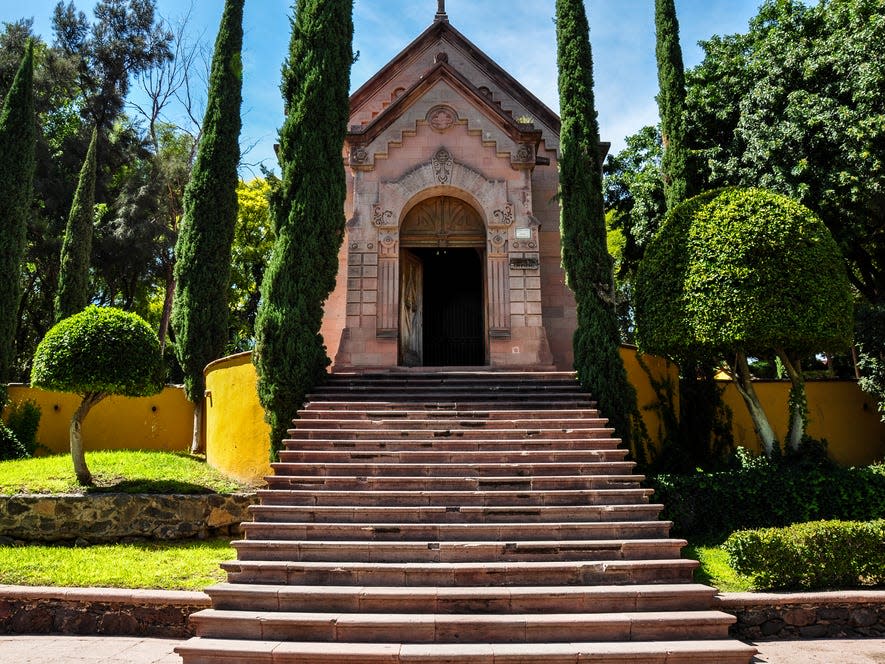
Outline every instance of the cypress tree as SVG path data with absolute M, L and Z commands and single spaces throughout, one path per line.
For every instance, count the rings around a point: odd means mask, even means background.
M 659 86 L 658 102 L 664 150 L 662 169 L 666 201 L 668 210 L 697 193 L 696 179 L 693 174 L 690 151 L 687 146 L 686 113 L 686 92 L 683 60 L 679 37 L 679 27 L 674 0 L 655 0 L 656 55 L 657 59 Z
M 589 28 L 583 0 L 556 0 L 556 22 L 561 120 L 560 195 L 561 213 L 562 262 L 568 283 L 576 297 L 578 325 L 574 338 L 575 366 L 580 383 L 595 396 L 601 410 L 638 460 L 644 460 L 643 446 L 646 437 L 636 404 L 635 390 L 629 382 L 619 351 L 620 341 L 614 303 L 613 262 L 607 250 L 597 116 L 593 91 L 592 54 L 589 39 Z
M 231 250 L 237 218 L 237 197 L 242 76 L 243 0 L 226 0 L 212 60 L 206 112 L 191 179 L 185 189 L 183 218 L 176 244 L 175 287 L 171 323 L 176 339 L 176 353 L 183 369 L 186 395 L 196 406 L 192 451 L 201 451 L 201 421 L 205 387 L 203 371 L 207 364 L 223 355 L 228 339 L 228 296 Z
M 93 230 L 96 175 L 96 154 L 98 131 L 95 127 L 82 168 L 67 223 L 61 251 L 59 283 L 54 305 L 56 323 L 85 309 L 89 300 L 89 271 Z
M 342 150 L 349 114 L 349 82 L 352 60 L 352 0 L 297 0 L 288 56 L 283 68 L 282 90 L 287 113 L 279 138 L 279 156 L 282 172 L 281 182 L 271 201 L 276 237 L 272 256 L 262 282 L 262 298 L 256 322 L 256 350 L 254 358 L 259 377 L 259 396 L 271 428 L 271 445 L 277 450 L 308 391 L 323 378 L 330 362 L 320 332 L 324 303 L 334 287 L 338 266 L 338 252 L 344 236 L 344 204 L 346 189 Z
M 26 234 L 33 195 L 36 141 L 37 136 L 33 88 L 33 42 L 29 41 L 19 67 L 0 111 L 0 223 L 0 274 L 4 275 L 5 285 L 0 290 L 0 409 L 5 405 L 7 394 L 6 386 L 10 379 L 15 351 L 15 334 L 18 321 L 15 313 L 18 309 L 21 296 L 19 277 L 25 248 Z

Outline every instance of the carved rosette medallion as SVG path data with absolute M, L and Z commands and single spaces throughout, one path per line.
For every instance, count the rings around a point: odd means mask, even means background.
M 383 256 L 394 256 L 398 255 L 399 249 L 398 247 L 399 241 L 398 235 L 394 233 L 386 233 L 380 237 L 379 246 L 379 254 Z
M 511 203 L 507 202 L 502 209 L 495 210 L 493 214 L 495 220 L 489 224 L 491 225 L 496 226 L 511 226 L 514 221 L 514 207 Z
M 501 232 L 490 232 L 488 238 L 489 255 L 504 255 L 507 251 L 507 241 L 506 234 Z
M 458 120 L 457 112 L 451 107 L 446 105 L 439 105 L 430 109 L 426 117 L 426 120 L 432 129 L 439 133 L 443 133 L 451 128 Z
M 534 145 L 527 143 L 522 143 L 518 148 L 512 159 L 512 163 L 517 166 L 534 166 L 536 161 Z
M 350 165 L 353 167 L 364 167 L 370 165 L 370 153 L 362 146 L 352 146 L 350 153 Z
M 433 156 L 431 161 L 436 179 L 441 184 L 450 184 L 451 175 L 454 162 L 452 156 L 445 147 L 441 147 Z
M 396 222 L 393 217 L 393 212 L 389 210 L 385 210 L 382 206 L 377 204 L 373 206 L 372 224 L 377 228 L 396 226 Z

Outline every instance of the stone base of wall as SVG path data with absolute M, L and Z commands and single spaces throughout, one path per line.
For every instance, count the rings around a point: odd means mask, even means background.
M 768 639 L 885 637 L 885 591 L 841 591 L 820 593 L 734 593 L 719 595 L 716 600 L 719 609 L 736 616 L 738 621 L 730 630 L 733 637 L 747 641 Z
M 133 539 L 175 540 L 180 539 L 235 536 L 239 534 L 239 523 L 250 520 L 247 507 L 254 502 L 254 494 L 153 495 L 149 494 L 92 494 L 88 495 L 18 495 L 0 497 L 0 545 L 13 545 L 21 543 L 66 543 L 89 544 L 124 541 Z
M 40 588 L 0 586 L 0 634 L 46 634 L 128 636 L 167 638 L 187 638 L 195 634 L 188 620 L 191 613 L 212 606 L 208 596 L 200 592 L 182 592 L 110 589 Z
M 136 590 L 40 588 L 0 586 L 0 634 L 43 634 L 47 633 L 184 638 L 194 635 L 188 620 L 190 613 L 212 606 L 209 597 L 205 593 Z M 737 616 L 739 621 L 732 629 L 732 636 L 745 641 L 810 638 L 885 637 L 885 591 L 845 592 L 793 594 L 734 593 L 718 595 L 715 601 L 719 609 Z

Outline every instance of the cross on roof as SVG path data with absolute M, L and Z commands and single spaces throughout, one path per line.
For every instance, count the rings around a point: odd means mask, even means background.
M 435 18 L 436 22 L 441 20 L 446 21 L 447 19 L 445 4 L 445 0 L 438 0 L 438 9 Z

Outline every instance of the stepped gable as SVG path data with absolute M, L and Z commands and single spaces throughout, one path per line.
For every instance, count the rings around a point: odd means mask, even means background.
M 249 523 L 244 524 L 245 539 L 234 543 L 238 559 L 224 564 L 229 580 L 208 589 L 213 607 L 191 616 L 198 635 L 176 649 L 186 664 L 208 664 L 245 661 L 277 664 L 447 662 L 486 664 L 609 662 L 750 662 L 756 649 L 727 637 L 734 617 L 711 609 L 715 589 L 691 582 L 696 563 L 679 557 L 685 541 L 668 537 L 671 524 L 657 519 L 662 506 L 652 503 L 612 432 L 571 373 L 498 371 L 440 372 L 392 371 L 375 374 L 332 375 L 302 410 Z

